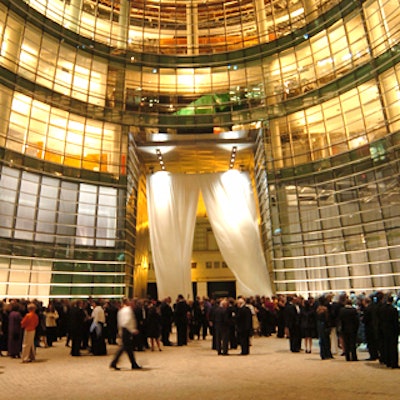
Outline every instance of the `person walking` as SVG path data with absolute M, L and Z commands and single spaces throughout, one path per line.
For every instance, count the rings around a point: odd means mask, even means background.
M 122 342 L 119 348 L 115 354 L 111 363 L 109 367 L 119 371 L 120 369 L 117 364 L 123 352 L 126 352 L 130 360 L 132 369 L 141 369 L 142 367 L 137 364 L 134 354 L 134 335 L 138 335 L 139 331 L 137 327 L 137 323 L 134 312 L 134 306 L 133 302 L 128 299 L 124 299 L 122 307 L 118 312 L 117 316 L 117 320 L 119 332 Z
M 36 329 L 39 324 L 39 318 L 36 312 L 36 305 L 33 303 L 29 303 L 27 307 L 28 312 L 23 318 L 21 322 L 21 326 L 24 330 L 24 334 L 22 346 L 22 362 L 25 363 L 31 362 L 35 360 L 35 347 L 34 342 Z

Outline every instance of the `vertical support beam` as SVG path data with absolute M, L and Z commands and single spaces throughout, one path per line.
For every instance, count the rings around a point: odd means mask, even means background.
M 187 34 L 187 54 L 192 55 L 199 54 L 199 44 L 198 21 L 198 9 L 197 4 L 194 4 L 192 0 L 186 6 L 186 12 Z
M 259 36 L 260 41 L 261 43 L 268 42 L 269 40 L 268 28 L 267 23 L 267 17 L 266 13 L 264 0 L 254 0 L 256 18 L 257 28 Z
M 12 103 L 12 95 L 13 97 L 12 91 L 3 88 L 0 98 L 0 147 L 6 147 L 6 139 L 10 120 L 10 116 Z
M 279 127 L 279 120 L 275 119 L 270 121 L 270 126 L 271 146 L 271 150 L 273 158 L 273 162 L 274 170 L 278 170 L 284 167 L 282 146 Z
M 70 9 L 69 18 L 70 18 L 69 22 L 69 26 L 71 30 L 77 33 L 79 33 L 81 14 L 82 12 L 83 0 L 71 0 L 70 6 L 69 11 Z
M 120 49 L 126 49 L 127 47 L 129 36 L 130 14 L 130 0 L 120 0 L 120 11 L 119 22 L 117 47 Z
M 318 2 L 317 2 L 313 0 L 304 0 L 304 11 L 305 19 L 307 24 L 313 21 L 319 16 L 318 9 Z

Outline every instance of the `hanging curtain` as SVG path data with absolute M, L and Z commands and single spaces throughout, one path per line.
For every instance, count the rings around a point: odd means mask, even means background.
M 147 199 L 150 237 L 152 256 L 157 284 L 158 298 L 162 299 L 170 295 L 174 301 L 180 293 L 186 298 L 193 298 L 193 293 L 191 281 L 191 262 L 194 232 L 199 191 L 197 182 L 191 175 L 177 174 L 170 174 L 166 172 L 158 172 L 147 177 Z
M 224 173 L 197 175 L 210 223 L 221 253 L 228 266 L 235 276 L 237 281 L 237 294 L 246 296 L 259 295 L 272 296 L 272 290 L 260 239 L 255 202 L 249 174 L 233 170 Z

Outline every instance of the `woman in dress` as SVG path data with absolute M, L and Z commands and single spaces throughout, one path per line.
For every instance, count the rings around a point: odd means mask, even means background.
M 316 313 L 317 328 L 319 340 L 320 352 L 320 356 L 322 360 L 331 359 L 333 358 L 331 351 L 330 342 L 330 335 L 329 316 L 326 297 L 321 297 L 317 308 Z
M 315 309 L 314 306 L 314 298 L 310 298 L 304 302 L 304 306 L 301 310 L 301 323 L 302 337 L 304 338 L 305 350 L 306 353 L 311 353 L 312 349 L 312 340 L 316 335 L 317 330 Z
M 155 305 L 150 302 L 148 309 L 148 313 L 146 322 L 147 334 L 148 338 L 150 338 L 151 344 L 151 351 L 155 351 L 154 350 L 155 343 L 159 351 L 161 351 L 160 339 L 161 331 L 161 318 L 160 309 L 159 305 Z
M 58 311 L 54 308 L 53 304 L 49 304 L 49 305 L 45 312 L 44 312 L 46 331 L 46 337 L 47 345 L 48 347 L 52 347 L 53 342 L 57 341 L 57 321 L 59 317 Z
M 9 315 L 8 322 L 8 355 L 13 358 L 20 358 L 22 349 L 22 339 L 23 337 L 21 325 L 22 317 L 20 304 L 16 302 L 11 305 L 11 311 Z
M 3 356 L 3 351 L 5 352 L 7 351 L 8 331 L 8 314 L 4 302 L 0 301 L 0 356 Z

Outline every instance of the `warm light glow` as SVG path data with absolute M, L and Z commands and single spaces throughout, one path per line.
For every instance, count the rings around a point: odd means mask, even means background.
M 163 151 L 161 152 L 164 154 L 166 154 L 170 152 L 175 149 L 176 146 L 169 146 L 155 147 L 156 146 L 143 147 L 145 146 L 141 147 L 141 151 L 142 151 L 149 154 L 155 154 L 157 148 L 158 150 L 158 148 Z
M 231 229 L 234 231 L 240 230 L 240 224 L 247 221 L 248 215 L 248 209 L 243 203 L 243 185 L 248 185 L 247 179 L 238 170 L 230 169 L 222 175 L 222 181 L 226 191 L 230 193 L 229 202 L 225 202 L 223 208 L 222 206 L 221 211 L 225 216 L 224 221 L 228 222 L 228 225 L 230 220 L 232 224 Z M 220 196 L 224 199 L 224 196 L 221 192 Z

